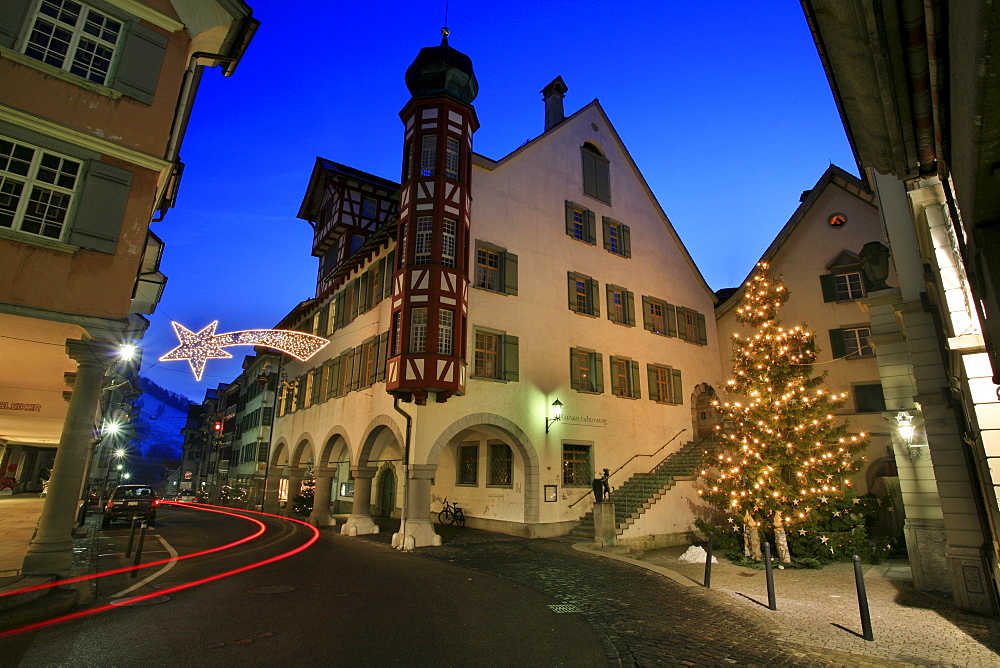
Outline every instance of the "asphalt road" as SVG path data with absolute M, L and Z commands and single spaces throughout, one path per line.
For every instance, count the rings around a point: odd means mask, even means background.
M 477 571 L 392 550 L 379 543 L 347 538 L 325 531 L 311 547 L 291 557 L 181 591 L 168 591 L 173 587 L 265 560 L 302 545 L 313 535 L 307 527 L 277 519 L 263 518 L 268 530 L 264 536 L 234 548 L 146 569 L 133 579 L 124 573 L 99 580 L 91 610 L 130 596 L 167 592 L 165 600 L 153 599 L 146 604 L 124 606 L 0 640 L 0 665 L 11 666 L 88 665 L 382 665 L 607 666 L 607 655 L 593 627 L 580 615 L 555 613 L 549 606 L 562 602 L 529 586 Z M 142 563 L 209 549 L 246 536 L 258 528 L 245 520 L 189 508 L 160 507 L 156 526 L 145 535 Z M 122 523 L 100 534 L 98 568 L 106 571 L 132 563 L 123 556 L 130 528 Z

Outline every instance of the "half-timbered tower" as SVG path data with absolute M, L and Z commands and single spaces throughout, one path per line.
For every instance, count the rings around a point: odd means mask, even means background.
M 412 97 L 400 113 L 405 129 L 397 243 L 396 265 L 393 279 L 389 358 L 386 369 L 387 391 L 403 400 L 425 405 L 428 393 L 434 393 L 439 403 L 466 390 L 466 331 L 468 316 L 468 254 L 472 136 L 479 124 L 471 103 L 479 90 L 470 58 L 448 46 L 446 30 L 440 46 L 423 48 L 406 73 L 405 80 Z

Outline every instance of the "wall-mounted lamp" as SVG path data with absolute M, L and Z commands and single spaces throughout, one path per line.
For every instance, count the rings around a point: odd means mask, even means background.
M 123 361 L 131 361 L 135 356 L 137 351 L 137 347 L 134 342 L 128 341 L 124 341 L 119 351 L 120 359 Z
M 906 446 L 911 459 L 921 458 L 926 459 L 929 455 L 929 446 L 926 444 L 914 444 L 913 440 L 915 432 L 914 416 L 905 411 L 901 411 L 895 417 L 900 436 Z
M 549 434 L 549 429 L 552 423 L 556 422 L 561 420 L 562 408 L 562 403 L 557 399 L 552 403 L 553 413 L 553 417 L 551 418 L 546 417 L 546 427 L 545 432 Z

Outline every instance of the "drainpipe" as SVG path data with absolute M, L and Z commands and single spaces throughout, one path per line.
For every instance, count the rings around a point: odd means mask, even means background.
M 408 491 L 409 485 L 408 474 L 410 458 L 411 434 L 412 417 L 399 407 L 399 400 L 398 396 L 394 396 L 393 408 L 399 413 L 404 416 L 406 423 L 403 457 L 403 496 L 401 512 L 400 537 L 400 544 L 397 549 L 404 550 L 405 546 L 406 526 L 408 506 Z

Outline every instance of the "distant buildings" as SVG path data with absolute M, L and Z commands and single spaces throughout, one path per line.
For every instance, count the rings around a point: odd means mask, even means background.
M 103 423 L 128 410 L 133 369 L 116 362 L 122 343 L 140 339 L 167 279 L 158 271 L 163 242 L 148 228 L 173 205 L 182 169 L 178 152 L 204 66 L 220 66 L 226 76 L 233 72 L 258 24 L 246 3 L 206 0 L 195 9 L 190 3 L 168 0 L 89 2 L 42 0 L 8 0 L 0 10 L 0 246 L 0 466 L 11 491 L 35 490 L 40 469 L 52 468 L 44 512 L 23 567 L 26 573 L 64 573 L 71 567 L 72 539 L 81 487 L 95 445 L 101 440 Z M 107 458 L 98 457 L 98 467 L 106 467 Z

